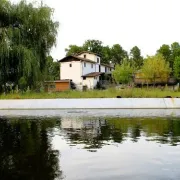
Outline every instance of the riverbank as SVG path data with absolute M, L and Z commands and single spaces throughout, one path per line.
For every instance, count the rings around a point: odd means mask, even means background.
M 169 96 L 174 97 L 172 98 L 179 97 L 180 97 L 180 92 L 175 92 L 171 90 L 163 90 L 152 88 L 142 88 L 144 89 L 138 88 L 132 88 L 120 89 L 110 88 L 106 90 L 91 90 L 82 92 L 80 91 L 71 91 L 52 93 L 43 92 L 37 93 L 33 92 L 17 93 L 2 94 L 0 95 L 0 99 L 47 99 L 66 98 L 115 98 L 118 96 L 124 98 L 163 98 Z

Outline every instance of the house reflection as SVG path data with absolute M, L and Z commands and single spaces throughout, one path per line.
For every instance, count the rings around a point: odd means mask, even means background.
M 90 149 L 94 149 L 100 148 L 104 145 L 111 143 L 122 143 L 128 139 L 134 142 L 138 142 L 143 136 L 147 141 L 154 141 L 158 143 L 164 143 L 172 145 L 177 145 L 180 141 L 180 120 L 160 119 L 135 119 L 105 118 L 107 119 L 99 118 L 80 118 L 72 117 L 70 118 L 62 118 L 61 123 L 61 127 L 65 138 L 69 141 L 70 145 L 80 144 L 84 144 L 84 148 Z

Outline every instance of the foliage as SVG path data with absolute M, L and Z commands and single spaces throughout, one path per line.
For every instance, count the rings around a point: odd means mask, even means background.
M 108 46 L 104 46 L 102 50 L 102 62 L 107 64 L 111 63 L 109 62 L 112 61 L 112 52 L 110 47 Z
M 123 64 L 118 65 L 120 64 L 116 65 L 115 69 L 112 74 L 114 79 L 115 79 L 116 83 L 120 83 L 125 84 L 129 83 L 132 79 L 133 68 L 132 67 L 130 63 L 127 59 L 124 59 L 122 63 Z
M 118 44 L 116 44 L 111 47 L 107 46 L 103 46 L 103 45 L 102 41 L 91 39 L 93 40 L 89 40 L 85 41 L 83 45 L 81 46 L 73 45 L 69 45 L 69 47 L 65 49 L 66 53 L 66 56 L 76 54 L 82 51 L 87 51 L 99 54 L 102 57 L 101 60 L 102 63 L 106 63 L 109 64 L 110 62 L 110 61 L 116 64 L 120 64 L 123 59 L 128 57 L 128 55 L 126 51 Z
M 82 47 L 75 45 L 69 45 L 69 47 L 65 49 L 66 55 L 66 56 L 73 55 L 74 55 L 81 52 L 82 50 L 83 52 L 83 47 Z
M 88 39 L 90 40 L 86 40 L 82 46 L 73 45 L 69 45 L 69 47 L 65 49 L 66 55 L 67 56 L 71 55 L 75 55 L 83 51 L 87 51 L 91 52 L 99 54 L 97 55 L 102 55 L 102 52 L 103 48 L 102 43 L 101 41 L 92 39 L 93 40 Z
M 173 66 L 174 72 L 174 77 L 178 79 L 179 81 L 180 79 L 180 56 L 177 56 L 175 59 L 174 64 L 174 68 Z
M 141 56 L 141 52 L 139 48 L 136 46 L 134 46 L 130 51 L 131 59 L 134 63 L 134 66 L 137 67 L 138 70 L 143 64 L 143 57 Z
M 171 49 L 172 57 L 173 61 L 174 61 L 176 57 L 180 56 L 180 44 L 177 42 L 175 42 L 171 44 Z
M 173 65 L 176 57 L 180 56 L 180 44 L 177 42 L 175 42 L 170 45 L 170 46 L 165 44 L 160 47 L 161 48 L 157 50 L 157 53 L 161 53 L 167 62 L 169 62 L 171 68 L 173 69 Z
M 111 49 L 112 61 L 114 64 L 121 64 L 123 60 L 123 59 L 128 57 L 127 52 L 118 44 L 114 44 L 116 45 L 113 45 Z
M 155 83 L 156 79 L 158 78 L 162 80 L 167 82 L 168 78 L 170 74 L 171 70 L 169 66 L 169 63 L 165 61 L 164 57 L 160 54 L 158 54 L 154 56 L 148 56 L 144 61 L 144 63 L 141 70 L 145 79 L 148 81 Z
M 102 41 L 96 40 L 88 40 L 82 45 L 84 46 L 82 46 L 85 51 L 88 51 L 96 53 L 100 55 L 102 54 L 102 50 L 103 46 L 102 45 Z
M 19 87 L 21 90 L 25 90 L 26 86 L 27 86 L 27 82 L 25 78 L 26 77 L 21 77 L 18 82 L 19 86 Z
M 46 80 L 58 80 L 60 75 L 60 71 L 59 62 L 57 61 L 53 61 L 53 58 L 50 56 L 49 55 L 46 59 L 46 65 L 45 67 L 43 79 Z
M 3 0 L 0 4 L 0 68 L 0 84 L 6 84 L 7 81 L 14 82 L 12 83 L 17 84 L 22 76 L 27 81 L 27 85 L 32 88 L 36 86 L 36 82 L 43 80 L 43 75 L 46 64 L 46 58 L 50 51 L 53 45 L 55 45 L 58 25 L 58 23 L 52 20 L 53 11 L 54 10 L 46 6 L 42 5 L 38 7 L 31 3 L 27 3 L 26 1 L 22 0 L 18 3 L 14 4 L 7 0 Z
M 164 59 L 168 62 L 172 61 L 171 60 L 171 49 L 169 45 L 164 44 L 160 47 L 161 48 L 157 50 L 157 53 L 159 53 L 163 55 Z

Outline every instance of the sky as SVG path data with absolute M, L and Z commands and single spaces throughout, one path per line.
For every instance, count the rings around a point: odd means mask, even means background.
M 179 21 L 180 13 L 179 9 L 180 5 L 180 0 L 43 0 L 43 2 L 54 9 L 54 19 L 60 23 L 57 40 L 57 46 L 54 47 L 51 54 L 55 60 L 63 58 L 65 55 L 65 50 L 70 44 L 81 45 L 88 39 L 94 39 L 102 41 L 104 45 L 112 46 L 114 44 L 120 44 L 128 53 L 133 46 L 138 46 L 141 50 L 143 56 L 155 54 L 156 50 L 163 44 L 170 44 L 174 42 L 180 42 L 180 25 Z M 13 0 L 17 2 L 19 0 Z

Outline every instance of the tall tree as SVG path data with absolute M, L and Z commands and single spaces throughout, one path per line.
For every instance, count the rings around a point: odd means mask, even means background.
M 177 42 L 175 42 L 171 44 L 171 48 L 172 58 L 170 66 L 171 65 L 172 67 L 175 60 L 176 57 L 180 56 L 180 44 Z
M 50 56 L 49 55 L 46 59 L 46 66 L 44 71 L 44 75 L 43 75 L 45 80 L 56 80 L 60 79 L 60 71 L 59 62 L 57 61 L 53 61 L 53 58 Z
M 115 78 L 116 83 L 120 83 L 125 84 L 129 83 L 132 79 L 133 68 L 131 66 L 130 62 L 126 59 L 124 59 L 121 64 L 117 64 L 114 71 L 112 73 L 114 80 Z
M 102 57 L 101 62 L 108 64 L 110 63 L 111 60 L 112 62 L 112 55 L 111 48 L 108 46 L 104 46 L 102 50 Z
M 165 60 L 170 63 L 171 59 L 172 59 L 171 56 L 171 49 L 169 45 L 164 44 L 157 50 L 157 54 L 158 53 L 162 54 Z
M 138 68 L 140 68 L 143 64 L 143 57 L 141 56 L 141 52 L 139 48 L 136 46 L 134 46 L 130 51 L 130 53 L 132 61 L 134 61 L 134 65 Z
M 14 4 L 7 0 L 2 0 L 2 3 L 0 3 L 0 46 L 0 84 L 5 84 L 10 81 L 17 85 L 22 76 L 25 81 L 26 81 L 28 86 L 35 87 L 36 83 L 43 80 L 43 75 L 46 64 L 46 58 L 49 54 L 52 47 L 56 42 L 56 37 L 57 33 L 58 23 L 52 20 L 53 13 L 53 9 L 43 5 L 39 6 L 38 7 L 31 3 L 28 3 L 24 0 L 23 0 L 16 4 Z
M 111 50 L 111 54 L 113 63 L 117 64 L 121 64 L 122 60 L 128 56 L 126 51 L 118 44 L 116 44 L 112 46 Z
M 69 45 L 69 47 L 65 49 L 66 55 L 66 56 L 73 55 L 74 55 L 82 51 L 83 51 L 83 47 L 75 45 Z
M 171 67 L 170 69 L 169 64 L 161 54 L 158 54 L 154 56 L 148 56 L 144 61 L 144 63 L 142 67 L 142 72 L 144 77 L 147 81 L 153 83 L 154 85 L 158 77 L 161 81 L 163 81 L 167 82 L 169 76 L 171 71 Z
M 86 51 L 88 51 L 99 54 L 100 55 L 102 55 L 102 50 L 103 48 L 102 41 L 96 40 L 92 40 L 94 39 L 90 40 L 85 41 L 85 42 L 82 47 L 84 47 L 82 48 Z
M 180 56 L 177 56 L 175 59 L 173 68 L 174 72 L 174 77 L 178 79 L 180 82 Z

